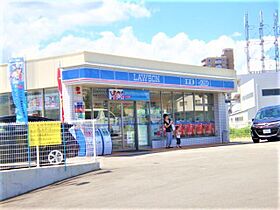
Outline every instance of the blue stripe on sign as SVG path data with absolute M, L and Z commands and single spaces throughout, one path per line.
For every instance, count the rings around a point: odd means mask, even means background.
M 224 88 L 234 88 L 234 82 L 232 81 L 224 81 Z
M 221 87 L 222 89 L 223 85 L 223 81 L 219 80 L 211 80 L 211 87 Z
M 82 68 L 78 69 L 66 70 L 62 72 L 62 80 L 69 80 L 82 78 L 110 80 L 133 82 L 138 86 L 138 83 L 161 84 L 178 85 L 195 87 L 202 88 L 208 88 L 210 87 L 224 89 L 222 88 L 233 89 L 234 87 L 234 81 L 226 80 L 227 81 L 219 80 L 213 80 L 201 78 L 187 77 L 171 76 L 167 76 L 156 74 L 129 72 L 118 71 L 101 69 L 102 70 L 91 68 Z
M 173 84 L 180 85 L 180 77 L 170 76 L 165 76 L 165 84 Z
M 101 79 L 105 79 L 114 80 L 115 79 L 114 76 L 114 71 L 106 70 L 100 70 L 100 75 Z
M 80 71 L 80 78 L 99 78 L 99 71 L 98 69 L 88 68 L 81 68 Z
M 62 71 L 62 80 L 66 80 L 80 78 L 79 71 L 80 73 L 79 69 L 74 69 L 76 70 L 72 70 Z
M 117 80 L 121 80 L 128 81 L 129 80 L 129 76 L 128 72 L 120 72 L 116 71 L 115 74 L 115 79 Z

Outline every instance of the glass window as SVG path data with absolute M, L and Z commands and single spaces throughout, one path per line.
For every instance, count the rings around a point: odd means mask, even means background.
M 91 119 L 92 109 L 92 89 L 90 88 L 83 88 L 83 99 L 85 106 L 85 119 Z M 94 113 L 93 114 L 94 116 Z
M 279 106 L 269 107 L 262 109 L 261 110 L 257 112 L 255 119 L 258 120 L 275 119 L 275 120 L 280 117 L 280 104 Z
M 56 87 L 52 89 L 45 89 L 44 92 L 45 92 L 44 97 L 45 102 L 44 107 L 45 105 L 45 111 L 44 116 L 51 119 L 58 120 L 60 119 L 60 100 L 59 93 Z
M 194 111 L 193 94 L 191 93 L 185 93 L 184 96 L 184 106 L 185 116 L 185 120 L 188 122 L 193 122 L 194 120 Z
M 204 121 L 204 116 L 203 101 L 203 94 L 196 94 L 194 95 L 195 99 L 195 120 L 196 122 L 200 122 Z
M 204 95 L 204 100 L 205 108 L 204 106 L 205 116 L 205 121 L 208 122 L 214 122 L 214 96 L 215 95 L 211 94 L 208 93 Z
M 214 106 L 212 105 L 205 105 L 205 121 L 208 122 L 214 122 Z
M 9 112 L 10 110 L 9 115 L 15 115 L 16 110 L 15 105 L 13 101 L 12 94 L 9 94 L 9 105 L 10 107 Z
M 0 97 L 0 116 L 2 116 L 9 115 L 10 111 L 10 98 L 8 93 L 6 94 L 1 94 Z
M 157 139 L 161 137 L 162 135 L 162 118 L 161 105 L 160 92 L 151 91 L 150 94 L 150 110 L 151 136 L 152 139 Z
M 204 103 L 210 105 L 214 105 L 214 98 L 213 94 L 210 94 L 208 93 L 204 95 Z
M 262 89 L 262 95 L 265 96 L 275 96 L 280 95 L 280 88 L 275 88 L 277 89 Z
M 183 93 L 179 93 L 175 92 L 173 94 L 173 101 L 174 105 L 173 103 L 174 118 L 175 118 L 174 120 L 176 124 L 180 122 L 181 121 L 185 120 L 184 104 Z
M 110 120 L 114 121 L 114 114 L 110 112 L 109 114 L 108 109 L 108 98 L 107 89 L 101 89 L 97 88 L 92 90 L 92 113 L 91 117 L 96 120 L 96 124 L 108 124 L 108 115 L 110 115 Z
M 27 110 L 29 115 L 36 116 L 43 116 L 43 97 L 42 90 L 35 90 L 33 91 L 29 91 L 27 94 Z
M 161 114 L 170 114 L 168 115 L 172 116 L 172 97 L 171 92 L 162 92 L 162 111 L 163 113 Z

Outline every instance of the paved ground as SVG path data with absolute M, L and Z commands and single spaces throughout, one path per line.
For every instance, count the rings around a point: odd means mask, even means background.
M 251 209 L 260 208 L 279 209 L 279 153 L 280 141 L 271 143 L 251 144 L 239 144 L 207 148 L 175 150 L 145 155 L 101 158 L 103 170 L 85 175 L 44 188 L 4 202 L 0 205 L 1 210 L 6 208 L 15 209 L 90 209 L 94 208 L 113 209 L 156 209 L 160 208 L 179 209 L 192 208 L 210 209 L 227 209 L 234 208 L 239 209 L 244 208 Z

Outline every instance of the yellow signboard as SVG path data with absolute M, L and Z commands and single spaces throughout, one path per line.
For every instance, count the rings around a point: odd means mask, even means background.
M 61 123 L 59 122 L 30 122 L 28 123 L 29 135 L 29 140 L 30 146 L 40 146 L 53 145 L 57 145 L 62 143 L 61 134 Z

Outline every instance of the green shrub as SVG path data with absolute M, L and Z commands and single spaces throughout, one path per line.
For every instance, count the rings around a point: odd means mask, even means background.
M 230 128 L 230 136 L 231 140 L 233 138 L 235 138 L 250 137 L 251 136 L 250 133 L 250 126 L 246 126 L 248 127 L 240 128 Z

